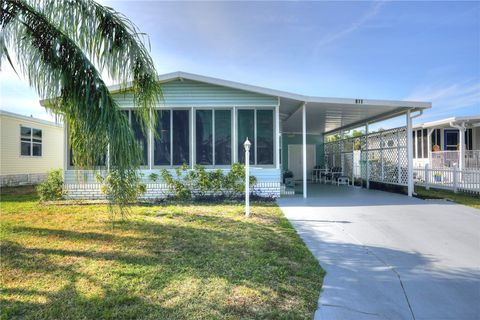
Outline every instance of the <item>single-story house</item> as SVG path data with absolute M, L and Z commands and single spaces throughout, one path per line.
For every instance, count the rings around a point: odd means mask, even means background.
M 34 184 L 43 180 L 46 176 L 47 171 L 54 169 L 63 169 L 64 160 L 64 130 L 62 124 L 17 114 L 1 110 L 0 112 L 0 186 L 8 186 Z
M 136 120 L 134 100 L 128 88 L 110 87 L 114 98 L 129 120 L 135 135 L 143 146 L 144 156 L 142 168 L 148 189 L 145 197 L 161 197 L 165 195 L 165 186 L 160 182 L 148 181 L 148 176 L 164 168 L 172 169 L 183 164 L 193 167 L 197 163 L 207 168 L 228 170 L 234 162 L 245 162 L 243 144 L 247 136 L 252 143 L 250 154 L 251 174 L 257 177 L 256 193 L 279 197 L 282 189 L 282 171 L 289 169 L 302 181 L 303 195 L 307 196 L 307 184 L 314 166 L 325 166 L 324 135 L 365 125 L 376 122 L 405 114 L 406 126 L 395 130 L 395 156 L 399 164 L 396 173 L 398 183 L 409 186 L 409 195 L 413 189 L 413 182 L 411 150 L 411 134 L 413 113 L 421 113 L 423 109 L 431 107 L 429 102 L 377 100 L 357 98 L 329 98 L 308 96 L 182 72 L 159 75 L 158 79 L 161 84 L 163 100 L 158 106 L 157 136 L 151 132 L 144 135 Z M 64 161 L 66 187 L 71 198 L 94 198 L 101 197 L 93 170 L 78 170 L 71 164 L 68 142 L 65 138 Z M 378 135 L 366 140 L 373 152 L 373 148 L 394 148 L 390 146 L 376 146 Z M 64 132 L 68 136 L 68 126 Z
M 423 167 L 427 164 L 432 168 L 448 168 L 456 166 L 459 170 L 466 169 L 480 169 L 480 115 L 470 115 L 472 116 L 453 117 L 419 124 L 414 126 L 413 135 L 413 154 L 415 167 Z

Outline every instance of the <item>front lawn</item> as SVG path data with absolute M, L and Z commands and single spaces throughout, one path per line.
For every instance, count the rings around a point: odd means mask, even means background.
M 236 319 L 247 318 L 280 319 L 311 319 L 316 308 L 324 272 L 275 204 L 255 204 L 252 208 L 253 216 L 248 219 L 243 216 L 243 207 L 238 205 L 224 205 L 134 206 L 127 221 L 116 223 L 114 230 L 108 220 L 107 206 L 45 206 L 37 203 L 37 197 L 29 193 L 23 195 L 20 189 L 2 190 L 0 223 L 1 221 L 1 319 Z
M 455 202 L 461 204 L 469 206 L 475 208 L 480 209 L 480 198 L 478 195 L 462 193 L 455 193 L 452 191 L 435 189 L 429 188 L 431 189 L 427 190 L 423 187 L 415 186 L 415 191 L 418 197 L 425 199 L 447 199 Z

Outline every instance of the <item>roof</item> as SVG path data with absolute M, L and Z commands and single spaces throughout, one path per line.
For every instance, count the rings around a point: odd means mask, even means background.
M 415 111 L 432 107 L 430 102 L 367 99 L 359 98 L 341 98 L 309 96 L 242 83 L 201 75 L 178 71 L 157 76 L 159 81 L 163 83 L 181 79 L 185 79 L 252 92 L 277 97 L 279 102 L 280 115 L 283 122 L 283 132 L 301 132 L 301 107 L 305 102 L 307 113 L 307 129 L 309 133 L 322 133 L 353 128 L 367 122 L 374 122 L 390 118 L 404 113 L 408 110 Z M 130 87 L 131 83 L 124 85 L 117 85 L 109 86 L 110 91 L 114 93 L 122 90 L 126 90 Z M 43 100 L 42 106 L 48 101 Z
M 60 123 L 56 123 L 54 122 L 41 119 L 27 116 L 7 111 L 3 110 L 0 110 L 0 116 L 4 116 L 26 121 L 34 122 L 39 124 L 57 127 L 62 128 L 64 124 Z
M 473 127 L 480 126 L 480 115 L 471 115 L 469 116 L 451 117 L 439 120 L 432 121 L 419 124 L 415 125 L 414 128 L 420 128 L 443 127 L 452 127 L 452 124 L 456 126 L 456 125 L 460 125 L 463 123 L 468 127 Z

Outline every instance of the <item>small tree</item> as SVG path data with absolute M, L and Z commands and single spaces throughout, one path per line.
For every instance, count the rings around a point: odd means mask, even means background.
M 40 201 L 59 200 L 66 194 L 63 188 L 64 183 L 62 169 L 55 169 L 57 170 L 52 170 L 47 173 L 47 179 L 42 183 L 37 186 L 37 191 L 40 197 Z

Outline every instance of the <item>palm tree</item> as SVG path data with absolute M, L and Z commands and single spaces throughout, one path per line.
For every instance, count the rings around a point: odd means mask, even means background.
M 146 36 L 138 31 L 137 27 L 123 15 L 111 8 L 103 6 L 92 0 L 0 0 L 0 57 L 2 61 L 6 60 L 15 68 L 13 61 L 42 99 L 48 99 L 47 109 L 56 114 L 62 116 L 69 129 L 69 141 L 73 151 L 75 165 L 82 167 L 93 167 L 103 159 L 109 147 L 109 159 L 110 167 L 122 176 L 137 169 L 140 161 L 140 149 L 134 138 L 127 119 L 113 99 L 101 75 L 106 74 L 124 89 L 128 83 L 132 90 L 140 121 L 144 130 L 155 123 L 150 116 L 154 116 L 153 108 L 161 97 L 161 93 L 154 64 L 145 45 Z

